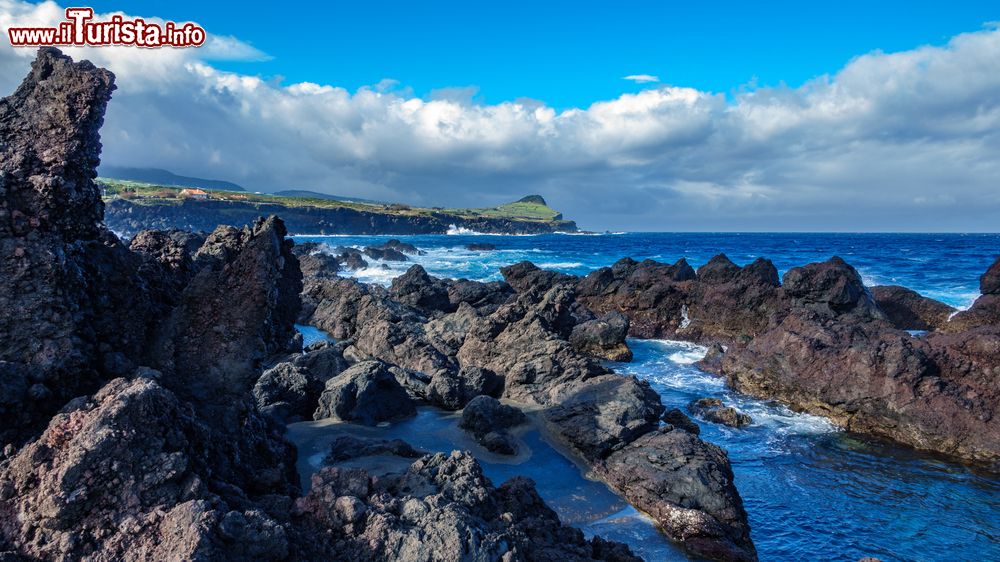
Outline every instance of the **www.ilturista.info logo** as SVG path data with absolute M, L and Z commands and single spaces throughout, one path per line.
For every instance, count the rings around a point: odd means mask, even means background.
M 147 22 L 143 18 L 126 19 L 119 15 L 112 16 L 109 21 L 93 22 L 94 12 L 92 8 L 76 7 L 65 9 L 66 21 L 61 22 L 57 27 L 31 27 L 9 28 L 8 33 L 12 46 L 133 46 L 150 48 L 165 47 L 200 47 L 206 41 L 206 33 L 203 28 L 192 23 L 179 24 L 169 21 L 162 24 Z

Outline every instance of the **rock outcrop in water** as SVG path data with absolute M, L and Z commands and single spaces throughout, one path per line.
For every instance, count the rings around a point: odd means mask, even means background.
M 469 402 L 463 410 L 459 426 L 473 434 L 477 441 L 487 449 L 495 453 L 510 455 L 516 454 L 518 446 L 515 439 L 510 435 L 508 430 L 526 422 L 526 418 L 522 411 L 515 407 L 503 404 L 494 398 L 481 394 Z
M 689 407 L 693 413 L 706 420 L 711 422 L 738 428 L 752 424 L 752 418 L 748 415 L 737 410 L 730 406 L 726 406 L 720 399 L 707 397 L 699 399 L 692 402 Z
M 339 346 L 312 346 L 305 355 L 287 355 L 302 348 L 292 326 L 300 308 L 301 272 L 280 218 L 254 220 L 244 228 L 218 227 L 209 235 L 148 231 L 136 235 L 129 249 L 101 225 L 102 207 L 93 179 L 100 149 L 98 131 L 113 85 L 113 75 L 88 63 L 74 63 L 55 49 L 41 49 L 27 79 L 13 96 L 0 100 L 0 240 L 5 258 L 0 267 L 3 282 L 0 363 L 0 413 L 4 419 L 0 460 L 0 558 L 70 560 L 266 560 L 341 559 L 376 560 L 485 559 L 509 553 L 508 559 L 635 560 L 627 548 L 563 526 L 526 481 L 514 480 L 494 489 L 472 458 L 461 454 L 420 458 L 406 475 L 395 479 L 321 477 L 312 493 L 300 500 L 294 448 L 280 436 L 282 428 L 260 410 L 283 402 L 292 413 L 315 394 L 314 382 L 334 380 L 347 363 Z M 273 376 L 262 382 L 260 372 L 270 365 Z
M 652 514 L 665 533 L 697 555 L 724 560 L 752 560 L 756 558 L 745 514 L 725 453 L 698 439 L 694 432 L 659 424 L 664 411 L 658 395 L 644 382 L 615 374 L 600 363 L 611 348 L 624 355 L 627 320 L 614 314 L 600 319 L 576 300 L 573 277 L 545 272 L 525 263 L 503 270 L 520 292 L 515 294 L 507 284 L 435 279 L 416 265 L 387 290 L 348 279 L 306 279 L 302 322 L 317 326 L 336 338 L 350 340 L 344 355 L 360 361 L 379 360 L 398 367 L 397 377 L 412 396 L 448 409 L 496 403 L 483 396 L 466 404 L 480 387 L 483 394 L 494 394 L 492 378 L 499 378 L 496 396 L 530 409 L 545 433 L 560 441 L 642 511 Z M 666 464 L 644 464 L 661 457 Z
M 779 400 L 799 410 L 823 415 L 850 430 L 882 437 L 919 448 L 993 465 L 1000 461 L 1000 381 L 995 372 L 1000 362 L 1000 297 L 996 262 L 981 279 L 982 295 L 970 309 L 952 315 L 951 308 L 901 288 L 879 288 L 869 292 L 855 269 L 839 258 L 789 270 L 780 284 L 773 264 L 761 259 L 741 268 L 721 254 L 695 272 L 682 260 L 673 265 L 623 259 L 610 268 L 602 268 L 575 282 L 577 298 L 597 313 L 619 311 L 630 318 L 630 335 L 651 338 L 669 338 L 714 344 L 700 367 L 726 377 L 733 388 L 758 397 Z M 506 272 L 520 291 L 536 279 L 544 283 L 553 276 L 527 264 Z M 913 337 L 902 329 L 932 329 L 926 336 Z

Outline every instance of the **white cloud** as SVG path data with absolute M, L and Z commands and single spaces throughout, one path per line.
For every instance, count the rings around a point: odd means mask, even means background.
M 635 82 L 640 84 L 645 83 L 656 83 L 660 81 L 658 76 L 646 74 L 635 74 L 623 77 L 623 79 Z
M 332 84 L 287 84 L 216 70 L 202 50 L 66 49 L 67 53 L 113 69 L 119 80 L 103 131 L 104 161 L 115 165 L 163 167 L 182 174 L 233 180 L 255 189 L 302 188 L 428 205 L 487 205 L 538 192 L 585 227 L 604 229 L 705 230 L 774 229 L 995 230 L 1000 216 L 1000 33 L 995 27 L 956 36 L 944 46 L 858 56 L 833 75 L 820 76 L 799 87 L 745 87 L 731 97 L 690 88 L 661 86 L 561 112 L 532 99 L 488 105 L 476 101 L 474 88 L 443 88 L 424 100 L 390 80 L 351 92 Z M 61 20 L 60 6 L 0 0 L 0 29 L 17 22 Z M 26 72 L 33 51 L 0 46 L 0 88 L 9 93 Z M 229 38 L 229 52 L 252 53 L 237 40 Z

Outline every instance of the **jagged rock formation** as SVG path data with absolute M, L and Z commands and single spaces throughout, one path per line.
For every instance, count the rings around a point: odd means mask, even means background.
M 98 132 L 103 120 L 104 110 L 114 88 L 113 75 L 88 63 L 74 63 L 53 49 L 41 49 L 29 75 L 12 96 L 0 100 L 0 268 L 0 310 L 0 372 L 2 376 L 0 444 L 19 444 L 40 432 L 49 419 L 69 398 L 95 391 L 105 381 L 132 371 L 146 335 L 147 319 L 143 313 L 151 306 L 136 272 L 138 260 L 109 232 L 99 226 L 103 206 L 93 179 L 101 147 Z
M 13 96 L 0 100 L 0 241 L 5 258 L 0 261 L 4 314 L 0 319 L 0 413 L 4 419 L 0 460 L 0 558 L 70 560 L 220 560 L 386 559 L 390 551 L 397 560 L 449 559 L 458 554 L 477 561 L 508 553 L 515 559 L 635 560 L 627 548 L 561 525 L 527 483 L 515 480 L 495 490 L 469 456 L 425 457 L 398 479 L 321 479 L 311 495 L 295 504 L 299 490 L 294 448 L 283 439 L 273 411 L 262 414 L 258 405 L 295 412 L 315 396 L 315 381 L 335 380 L 348 364 L 342 345 L 319 345 L 298 356 L 302 337 L 294 335 L 293 323 L 300 310 L 301 272 L 280 218 L 259 219 L 244 228 L 218 227 L 209 235 L 148 231 L 136 234 L 129 249 L 101 225 L 102 208 L 93 177 L 100 148 L 98 131 L 114 81 L 111 74 L 88 63 L 75 63 L 54 49 L 41 49 L 27 79 Z
M 340 374 L 327 381 L 314 414 L 315 419 L 333 418 L 348 421 L 352 421 L 365 425 L 375 425 L 381 422 L 400 419 L 412 416 L 416 413 L 414 405 L 407 393 L 396 379 L 388 364 L 378 361 L 363 361 L 350 367 Z
M 465 407 L 472 418 L 482 405 L 500 405 L 486 396 L 475 397 L 477 391 L 532 407 L 546 433 L 559 440 L 643 511 L 653 514 L 666 534 L 696 554 L 723 560 L 754 560 L 756 556 L 743 508 L 724 452 L 701 441 L 691 430 L 659 425 L 664 409 L 657 394 L 643 381 L 614 374 L 599 363 L 609 349 L 623 349 L 628 323 L 617 314 L 600 319 L 576 301 L 573 277 L 541 271 L 527 263 L 503 270 L 520 292 L 514 293 L 508 284 L 434 279 L 416 265 L 387 289 L 365 285 L 350 279 L 306 279 L 300 321 L 319 327 L 335 338 L 349 340 L 344 355 L 358 361 L 379 360 L 397 367 L 396 378 L 412 397 L 449 409 Z M 650 455 L 676 459 L 683 468 L 661 473 L 654 469 L 639 471 L 638 481 L 626 472 Z M 513 452 L 512 442 L 499 434 L 491 440 L 501 452 Z M 487 381 L 499 378 L 497 387 Z M 657 492 L 638 493 L 641 488 Z M 480 431 L 484 440 L 490 431 Z
M 762 398 L 777 399 L 797 409 L 823 415 L 851 430 L 887 438 L 919 448 L 991 464 L 1000 461 L 1000 425 L 997 418 L 1000 388 L 995 370 L 1000 361 L 1000 295 L 996 294 L 998 265 L 994 264 L 981 280 L 982 295 L 970 309 L 950 316 L 951 308 L 901 288 L 880 288 L 870 293 L 853 267 L 838 258 L 789 270 L 780 284 L 773 264 L 761 258 L 741 269 L 721 254 L 695 272 L 682 260 L 672 265 L 623 259 L 611 267 L 598 270 L 575 282 L 577 298 L 597 313 L 619 311 L 630 318 L 630 335 L 695 341 L 714 345 L 700 367 L 726 377 L 735 389 Z M 513 285 L 521 290 L 521 279 L 549 280 L 548 274 L 520 264 Z M 934 329 L 924 337 L 914 338 L 901 329 Z
M 297 519 L 326 541 L 318 546 L 308 541 L 299 546 L 301 558 L 371 561 L 394 560 L 412 561 L 437 560 L 562 560 L 632 562 L 640 560 L 622 545 L 595 538 L 587 540 L 580 531 L 560 524 L 555 514 L 543 502 L 528 479 L 514 478 L 496 489 L 469 453 L 454 452 L 450 455 L 438 454 L 421 458 L 404 471 L 374 478 L 363 470 L 337 467 L 326 468 L 313 476 L 312 490 L 296 504 Z

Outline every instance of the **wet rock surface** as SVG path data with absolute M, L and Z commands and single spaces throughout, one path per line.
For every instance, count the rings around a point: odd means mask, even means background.
M 752 418 L 748 415 L 739 411 L 732 407 L 725 405 L 720 399 L 714 398 L 702 398 L 692 402 L 689 406 L 690 410 L 698 416 L 708 421 L 736 428 L 744 427 L 752 423 Z
M 696 435 L 700 435 L 700 426 L 688 417 L 684 412 L 676 408 L 664 412 L 662 419 L 663 421 L 673 427 Z
M 672 265 L 646 260 L 640 263 L 625 257 L 610 267 L 598 269 L 579 281 L 575 286 L 578 299 L 597 314 L 620 312 L 629 318 L 629 335 L 642 338 L 669 338 L 709 342 L 713 341 L 736 342 L 747 340 L 766 329 L 774 312 L 780 308 L 783 296 L 778 289 L 777 270 L 767 260 L 758 260 L 738 270 L 724 255 L 720 255 L 701 268 L 703 281 L 684 259 Z

